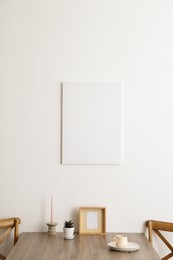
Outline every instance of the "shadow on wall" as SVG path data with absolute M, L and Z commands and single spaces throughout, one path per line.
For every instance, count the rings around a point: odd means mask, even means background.
M 79 208 L 74 208 L 72 211 L 72 219 L 74 223 L 75 227 L 75 232 L 79 232 Z

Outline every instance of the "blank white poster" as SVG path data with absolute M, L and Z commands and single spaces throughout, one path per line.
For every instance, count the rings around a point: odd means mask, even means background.
M 121 91 L 121 82 L 71 82 L 62 84 L 62 164 L 120 164 L 121 160 L 121 100 L 122 96 Z

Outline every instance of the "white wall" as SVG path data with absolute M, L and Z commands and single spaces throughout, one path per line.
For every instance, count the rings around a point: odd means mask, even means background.
M 54 195 L 54 218 L 58 223 L 58 231 L 62 231 L 64 220 L 73 218 L 78 229 L 78 207 L 83 206 L 107 206 L 107 231 L 143 231 L 143 224 L 146 219 L 154 218 L 172 221 L 173 217 L 172 203 L 173 191 L 172 187 L 173 177 L 173 121 L 172 117 L 173 105 L 172 99 L 173 93 L 173 78 L 172 74 L 173 58 L 173 1 L 167 0 L 73 0 L 52 0 L 48 1 L 32 0 L 28 1 L 18 0 L 0 0 L 0 7 L 0 218 L 14 216 L 18 216 L 23 220 L 19 231 L 43 231 L 47 229 L 45 223 L 50 219 L 50 195 Z M 123 82 L 123 162 L 121 166 L 65 166 L 60 164 L 60 81 L 100 81 L 119 80 Z

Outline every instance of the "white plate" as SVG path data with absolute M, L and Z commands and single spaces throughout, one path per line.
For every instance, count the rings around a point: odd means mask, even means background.
M 109 248 L 113 250 L 125 252 L 130 252 L 139 250 L 140 248 L 139 244 L 131 242 L 128 242 L 128 246 L 123 248 L 124 247 L 119 247 L 115 246 L 114 242 L 109 242 L 108 245 Z

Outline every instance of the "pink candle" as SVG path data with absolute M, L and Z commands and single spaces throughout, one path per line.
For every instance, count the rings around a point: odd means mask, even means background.
M 53 197 L 51 195 L 51 217 L 50 222 L 53 223 Z

